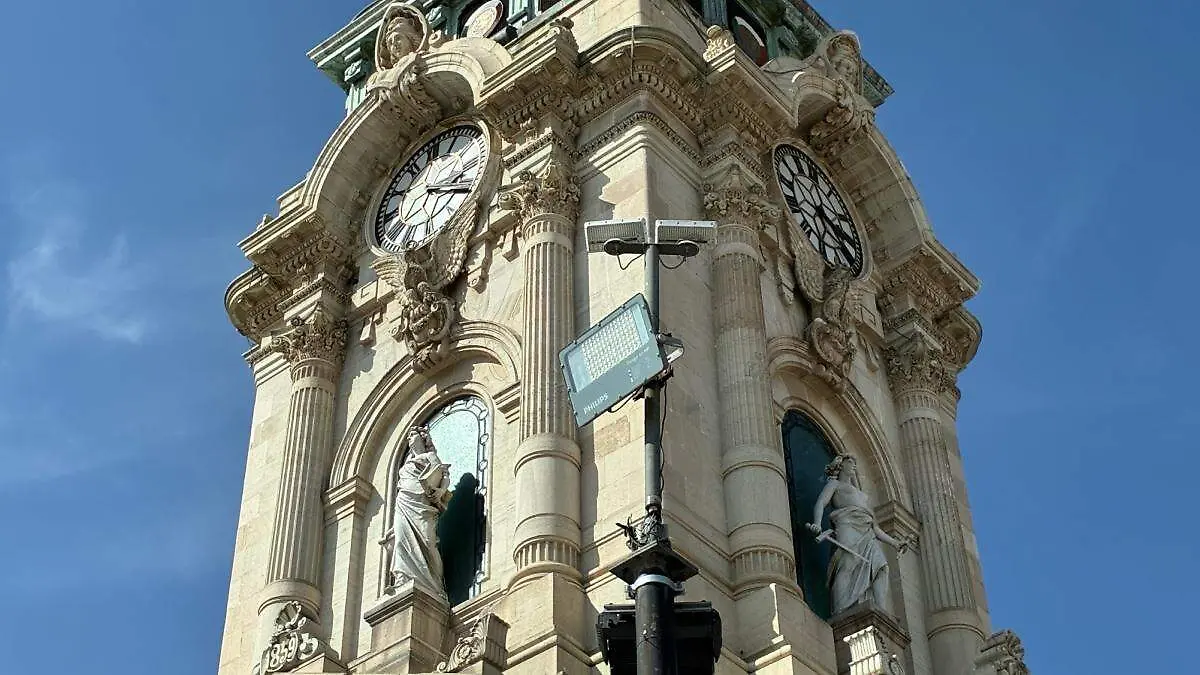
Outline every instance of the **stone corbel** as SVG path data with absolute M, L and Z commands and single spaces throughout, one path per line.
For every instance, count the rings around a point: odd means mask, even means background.
M 964 307 L 957 306 L 935 321 L 935 329 L 949 365 L 957 372 L 962 371 L 974 357 L 978 350 L 982 337 L 982 329 L 977 319 Z
M 870 604 L 861 604 L 829 620 L 835 638 L 839 673 L 847 673 L 851 675 L 905 675 L 901 658 L 911 641 L 910 636 L 891 615 Z
M 479 100 L 478 109 L 503 139 L 513 146 L 505 162 L 510 166 L 519 164 L 521 160 L 547 144 L 570 146 L 578 132 L 574 92 L 580 78 L 578 67 L 578 47 L 573 35 L 571 20 L 559 18 L 549 22 L 544 29 L 529 35 L 531 41 L 522 45 L 521 68 L 515 64 L 498 75 Z
M 737 47 L 732 34 L 728 29 L 722 26 L 713 25 L 708 28 L 706 32 L 706 45 L 703 54 L 704 61 L 711 62 L 716 61 L 718 57 L 730 52 L 731 49 L 736 53 Z
M 866 137 L 874 123 L 875 109 L 859 94 L 855 93 L 845 81 L 839 79 L 836 84 L 836 100 L 834 106 L 827 111 L 822 119 L 814 124 L 809 132 L 809 145 L 826 159 L 835 160 L 848 148 Z
M 469 630 L 458 638 L 451 650 L 447 659 L 438 663 L 435 672 L 446 673 L 463 672 L 473 665 L 481 663 L 484 667 L 483 673 L 498 672 L 504 667 L 506 657 L 505 642 L 509 625 L 495 615 L 492 607 L 487 607 L 472 624 Z

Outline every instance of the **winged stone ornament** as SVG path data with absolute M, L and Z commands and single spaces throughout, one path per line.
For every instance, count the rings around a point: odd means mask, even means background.
M 395 321 L 390 333 L 394 338 L 405 343 L 413 357 L 413 368 L 419 371 L 429 370 L 440 362 L 448 352 L 451 332 L 458 315 L 457 304 L 449 295 L 449 289 L 462 273 L 468 250 L 468 242 L 476 224 L 478 208 L 473 202 L 456 213 L 446 227 L 422 242 L 409 242 L 401 252 L 382 256 L 373 262 L 372 266 L 379 278 L 397 290 L 397 308 Z
M 808 326 L 807 334 L 816 357 L 816 372 L 837 391 L 844 388 L 857 349 L 853 308 L 857 295 L 852 287 L 853 273 L 846 267 L 834 266 L 825 269 L 822 282 L 822 296 L 817 307 L 816 316 Z
M 793 273 L 801 291 L 810 303 L 816 303 L 824 299 L 823 278 L 826 265 L 819 254 L 795 228 L 790 228 L 791 249 L 793 260 Z

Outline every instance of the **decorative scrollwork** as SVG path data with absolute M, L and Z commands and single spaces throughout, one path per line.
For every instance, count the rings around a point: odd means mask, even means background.
M 468 632 L 457 640 L 446 661 L 439 662 L 436 667 L 436 672 L 454 673 L 479 660 L 483 657 L 486 646 L 489 624 L 494 619 L 494 606 L 489 606 L 483 610 Z
M 309 620 L 303 613 L 300 603 L 296 601 L 288 601 L 281 610 L 275 621 L 276 626 L 260 661 L 259 672 L 263 674 L 289 670 L 317 654 L 321 646 L 318 639 L 303 631 Z
M 828 158 L 834 158 L 840 155 L 843 151 L 863 138 L 867 133 L 875 118 L 874 108 L 848 84 L 842 78 L 836 81 L 836 103 L 825 115 L 823 119 L 814 124 L 809 133 L 809 144 L 819 153 Z

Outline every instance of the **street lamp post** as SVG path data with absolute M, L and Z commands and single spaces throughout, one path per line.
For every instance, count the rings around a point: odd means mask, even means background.
M 637 675 L 675 675 L 680 671 L 675 620 L 680 617 L 688 623 L 690 637 L 708 646 L 689 654 L 693 660 L 701 653 L 710 673 L 720 645 L 720 619 L 708 603 L 689 603 L 684 615 L 673 599 L 683 590 L 682 583 L 698 571 L 673 551 L 662 517 L 663 467 L 661 392 L 671 374 L 669 362 L 681 353 L 682 343 L 660 332 L 660 255 L 690 257 L 697 254 L 716 226 L 712 221 L 658 220 L 652 229 L 644 219 L 585 222 L 589 252 L 603 252 L 610 255 L 645 254 L 645 302 L 651 335 L 658 344 L 663 368 L 635 388 L 644 399 L 645 517 L 638 526 L 622 525 L 631 554 L 614 566 L 612 573 L 627 583 L 635 601 L 633 640 Z M 598 621 L 603 651 L 615 675 L 631 672 L 612 645 L 623 642 L 616 628 L 627 618 L 628 608 L 609 606 Z M 563 361 L 570 392 L 576 379 L 568 366 L 567 347 Z M 577 406 L 577 419 L 582 423 L 595 417 L 580 416 Z

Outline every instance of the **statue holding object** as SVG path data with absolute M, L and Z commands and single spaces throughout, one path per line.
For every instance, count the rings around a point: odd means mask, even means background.
M 863 602 L 871 602 L 884 611 L 888 608 L 888 563 L 880 543 L 885 543 L 904 553 L 911 542 L 896 540 L 880 528 L 870 507 L 870 498 L 860 489 L 855 458 L 843 454 L 834 458 L 826 467 L 827 483 L 814 505 L 813 522 L 807 524 L 808 529 L 821 541 L 828 541 L 835 546 L 829 569 L 829 580 L 831 591 L 832 613 L 836 615 Z M 825 509 L 830 504 L 834 509 L 829 513 L 834 529 L 823 531 L 820 526 Z
M 451 497 L 449 465 L 441 460 L 425 427 L 414 427 L 409 434 L 408 451 L 397 476 L 392 533 L 391 589 L 411 581 L 439 597 L 446 597 L 442 560 L 437 548 L 437 524 Z

